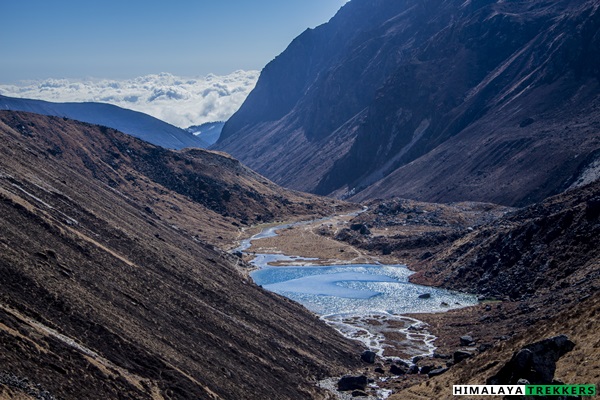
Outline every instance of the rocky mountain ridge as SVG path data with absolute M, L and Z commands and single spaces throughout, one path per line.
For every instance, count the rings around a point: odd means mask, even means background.
M 228 152 L 262 174 L 287 187 L 360 201 L 396 195 L 426 201 L 446 202 L 470 200 L 520 206 L 538 201 L 565 189 L 597 164 L 600 121 L 599 102 L 600 12 L 595 1 L 565 0 L 548 3 L 544 1 L 424 1 L 354 0 L 346 4 L 330 22 L 298 36 L 283 53 L 264 68 L 256 87 L 239 111 L 227 121 L 216 147 Z
M 374 254 L 392 256 L 406 263 L 417 272 L 409 278 L 414 282 L 479 294 L 485 297 L 519 301 L 550 295 L 557 299 L 579 295 L 583 297 L 598 290 L 600 251 L 594 239 L 600 234 L 600 179 L 594 182 L 549 198 L 542 202 L 518 209 L 478 203 L 435 204 L 399 199 L 371 202 L 369 210 L 353 219 L 349 227 L 338 232 L 321 232 Z
M 577 189 L 571 190 L 540 203 L 511 213 L 465 236 L 446 249 L 425 262 L 428 271 L 414 278 L 436 281 L 446 287 L 480 293 L 492 297 L 507 297 L 516 301 L 544 294 L 559 299 L 569 297 L 561 294 L 565 291 L 577 293 L 581 298 L 596 292 L 600 286 L 600 249 L 595 240 L 600 234 L 600 180 Z

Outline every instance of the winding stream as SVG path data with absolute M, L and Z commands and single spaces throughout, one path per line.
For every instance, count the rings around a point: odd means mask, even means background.
M 410 283 L 407 278 L 413 273 L 404 265 L 360 264 L 322 266 L 310 264 L 311 259 L 280 254 L 253 254 L 252 264 L 258 268 L 250 274 L 255 283 L 300 303 L 314 312 L 348 338 L 359 340 L 381 357 L 400 358 L 409 361 L 415 356 L 432 355 L 434 348 L 433 342 L 436 338 L 426 330 L 426 324 L 404 314 L 442 311 L 477 304 L 476 296 Z M 246 251 L 254 240 L 276 236 L 278 230 L 309 224 L 316 221 L 308 221 L 267 228 L 258 234 L 242 242 L 236 251 Z M 289 264 L 285 266 L 270 266 L 275 262 Z

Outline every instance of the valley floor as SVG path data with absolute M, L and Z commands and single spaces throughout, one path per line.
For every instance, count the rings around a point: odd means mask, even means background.
M 431 379 L 425 374 L 400 374 L 389 372 L 394 363 L 393 358 L 379 359 L 361 371 L 376 382 L 380 388 L 403 394 L 397 398 L 453 398 L 450 389 L 453 384 L 482 384 L 510 359 L 512 353 L 525 345 L 554 335 L 565 334 L 576 342 L 576 350 L 563 357 L 557 365 L 556 379 L 569 383 L 600 383 L 599 345 L 597 332 L 600 327 L 597 313 L 600 302 L 600 297 L 594 289 L 597 278 L 592 277 L 584 288 L 562 292 L 556 298 L 547 292 L 516 299 L 505 296 L 495 297 L 481 296 L 479 305 L 432 314 L 412 314 L 411 317 L 426 323 L 425 331 L 436 336 L 434 355 L 415 360 L 424 371 L 451 366 L 447 373 Z M 279 253 L 317 259 L 308 263 L 322 265 L 362 263 L 405 264 L 419 272 L 413 276 L 418 283 L 440 285 L 439 279 L 433 279 L 428 271 L 435 270 L 434 254 L 446 251 L 467 235 L 486 226 L 503 223 L 503 219 L 515 209 L 488 204 L 470 203 L 447 205 L 423 203 L 404 200 L 396 200 L 386 203 L 371 203 L 367 212 L 351 215 L 346 214 L 280 230 L 277 236 L 253 241 L 245 256 L 248 261 L 254 253 Z M 467 360 L 456 360 L 455 352 L 465 352 Z M 387 354 L 401 354 L 403 349 L 393 349 Z M 460 337 L 470 337 L 473 342 L 467 343 Z

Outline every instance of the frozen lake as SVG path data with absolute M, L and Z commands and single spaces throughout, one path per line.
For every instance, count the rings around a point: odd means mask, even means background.
M 366 264 L 318 266 L 271 267 L 261 264 L 260 268 L 250 274 L 256 283 L 271 291 L 281 294 L 302 304 L 312 311 L 321 315 L 356 313 L 362 314 L 369 313 L 405 314 L 409 313 L 438 312 L 467 305 L 477 304 L 476 296 L 453 292 L 447 290 L 413 284 L 407 281 L 412 272 L 402 265 L 382 265 Z M 429 294 L 430 298 L 418 298 L 424 294 Z M 269 261 L 276 257 L 271 256 Z
M 310 264 L 311 259 L 280 254 L 255 254 L 252 263 L 258 268 L 250 274 L 255 283 L 304 305 L 347 337 L 360 341 L 381 356 L 399 357 L 408 360 L 415 356 L 431 354 L 435 348 L 433 344 L 435 337 L 425 330 L 425 324 L 407 315 L 414 313 L 441 312 L 476 304 L 477 296 L 409 283 L 408 278 L 412 273 L 405 265 L 359 264 L 319 266 Z M 242 243 L 236 250 L 243 251 L 250 247 L 251 241 L 276 235 L 276 231 L 294 225 L 289 224 L 269 228 Z M 290 264 L 287 266 L 270 266 L 274 262 Z

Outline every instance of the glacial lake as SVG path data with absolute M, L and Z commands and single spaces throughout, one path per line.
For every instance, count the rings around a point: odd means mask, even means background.
M 403 265 L 359 264 L 322 266 L 310 265 L 311 259 L 279 254 L 254 254 L 253 264 L 258 268 L 249 274 L 255 283 L 270 291 L 277 293 L 300 303 L 315 313 L 346 336 L 364 342 L 366 346 L 383 357 L 387 347 L 403 347 L 401 358 L 409 359 L 413 356 L 431 354 L 434 348 L 432 342 L 436 339 L 423 328 L 425 324 L 405 314 L 439 312 L 477 304 L 477 296 L 409 283 L 408 278 L 413 272 Z M 243 242 L 236 250 L 243 251 L 249 247 L 250 241 L 276 235 L 276 230 L 283 229 L 290 225 L 269 228 L 250 239 Z M 403 337 L 392 344 L 385 337 L 399 335 Z M 289 263 L 289 266 L 270 266 L 272 262 Z M 428 298 L 419 298 L 423 294 L 428 294 Z
M 477 304 L 476 296 L 413 284 L 407 281 L 412 272 L 404 265 L 352 264 L 350 265 L 277 267 L 263 266 L 250 274 L 255 283 L 266 289 L 283 295 L 302 304 L 310 310 L 320 315 L 355 313 L 363 314 L 372 312 L 394 314 L 433 312 L 439 312 L 454 308 Z M 418 298 L 424 294 L 429 294 L 430 298 Z

